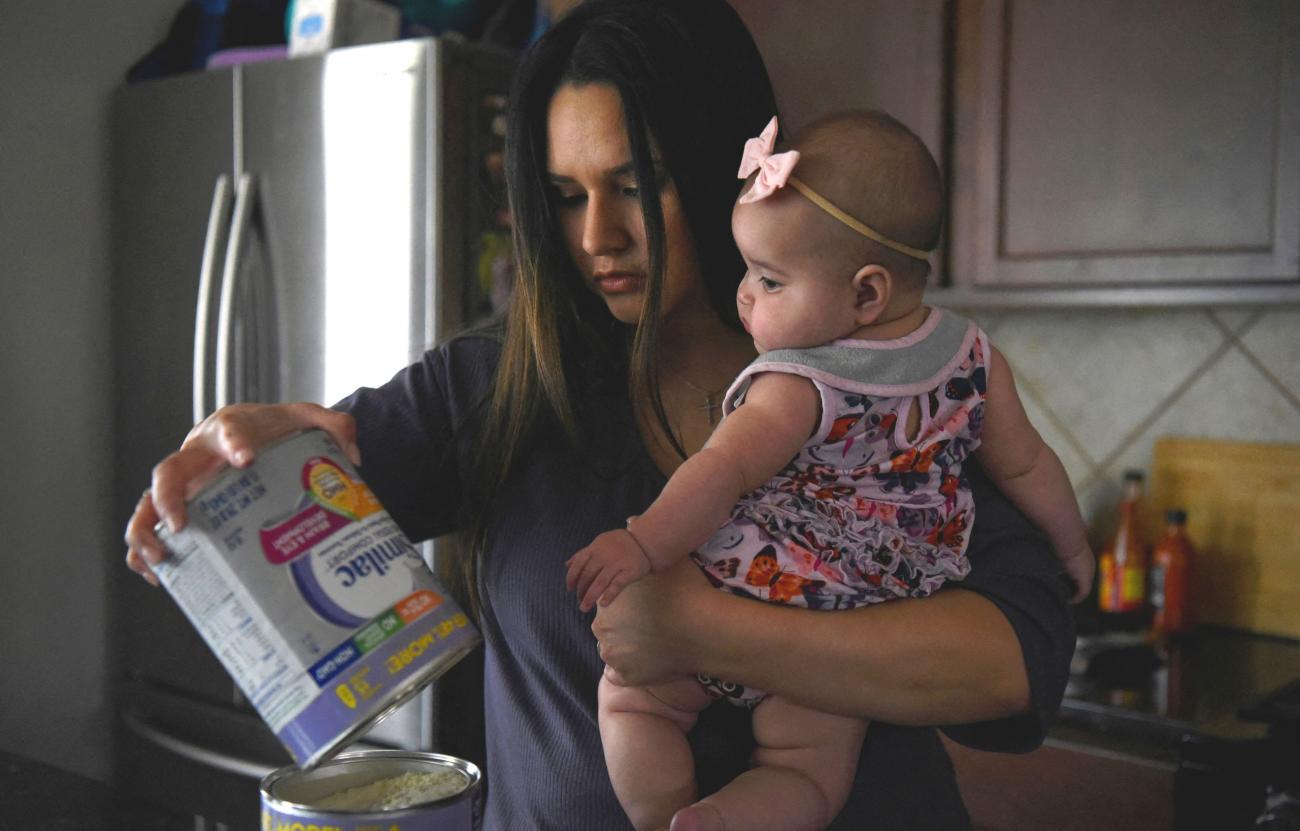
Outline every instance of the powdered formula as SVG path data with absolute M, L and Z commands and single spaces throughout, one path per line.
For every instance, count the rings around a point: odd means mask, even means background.
M 442 586 L 327 433 L 311 429 L 263 449 L 248 468 L 227 470 L 187 503 L 188 525 L 174 535 L 160 525 L 157 533 L 172 554 L 153 571 L 299 766 L 310 767 L 334 753 L 467 654 L 481 641 L 478 631 Z
M 480 774 L 476 766 L 464 760 L 441 754 L 391 750 L 346 752 L 309 771 L 287 767 L 269 774 L 261 783 L 262 831 L 438 831 L 470 831 L 474 827 Z
M 447 770 L 436 772 L 408 772 L 335 793 L 317 803 L 319 807 L 335 810 L 360 811 L 380 811 L 401 809 L 435 801 L 457 793 L 466 786 L 465 777 L 457 771 Z

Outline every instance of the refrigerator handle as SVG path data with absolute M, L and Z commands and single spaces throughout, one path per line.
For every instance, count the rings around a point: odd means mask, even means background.
M 215 182 L 203 249 L 195 314 L 195 327 L 192 380 L 193 421 L 200 422 L 209 412 L 208 344 L 211 336 L 213 279 L 224 235 L 228 228 L 231 197 L 230 177 L 221 173 Z
M 288 762 L 274 763 L 201 744 L 176 735 L 168 729 L 134 713 L 124 713 L 122 718 L 126 728 L 152 743 L 195 763 L 250 779 L 259 780 Z M 349 744 L 348 749 L 353 751 L 390 749 L 383 745 L 362 739 Z
M 236 183 L 230 236 L 228 240 L 220 289 L 215 362 L 216 366 L 215 405 L 218 409 L 231 403 L 230 385 L 232 354 L 234 347 L 234 324 L 237 283 L 244 244 L 252 214 L 254 195 L 252 176 L 246 172 L 240 174 Z
M 131 714 L 125 714 L 123 718 L 127 728 L 151 742 L 193 762 L 240 776 L 259 780 L 274 770 L 277 766 L 257 760 L 236 755 L 200 745 L 174 735 Z

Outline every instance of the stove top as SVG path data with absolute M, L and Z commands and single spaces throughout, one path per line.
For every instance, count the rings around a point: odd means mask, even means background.
M 1243 707 L 1239 714 L 1241 718 L 1251 721 L 1262 722 L 1272 725 L 1282 730 L 1300 732 L 1300 678 L 1266 695 L 1258 701 Z
M 1175 739 L 1188 734 L 1220 738 L 1255 738 L 1267 735 L 1269 724 L 1284 720 L 1300 724 L 1300 641 L 1208 627 L 1167 642 L 1155 642 L 1145 633 L 1126 632 L 1080 636 L 1061 713 L 1121 723 Z

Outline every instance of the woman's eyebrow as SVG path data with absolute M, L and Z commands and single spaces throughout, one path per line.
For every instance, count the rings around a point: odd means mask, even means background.
M 603 176 L 610 178 L 635 174 L 635 161 L 629 161 L 603 171 Z M 572 177 L 552 172 L 548 172 L 549 181 L 554 184 L 568 184 L 577 182 Z M 664 170 L 660 161 L 654 160 L 652 164 L 656 174 L 661 175 Z

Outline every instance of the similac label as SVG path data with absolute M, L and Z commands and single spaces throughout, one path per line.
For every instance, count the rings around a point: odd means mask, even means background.
M 299 764 L 309 764 L 332 752 L 348 736 L 449 667 L 481 641 L 475 628 L 430 572 L 421 557 L 326 433 L 312 430 L 262 451 L 249 469 L 229 471 L 188 503 L 190 524 L 178 533 L 158 532 L 173 554 L 154 571 L 248 698 Z
M 314 457 L 303 463 L 301 477 L 306 505 L 287 517 L 271 521 L 258 533 L 265 558 L 275 565 L 287 563 L 295 583 L 307 603 L 324 618 L 341 626 L 357 627 L 384 611 L 395 597 L 402 596 L 414 589 L 413 575 L 424 565 L 420 556 L 385 513 L 371 491 L 328 458 Z

